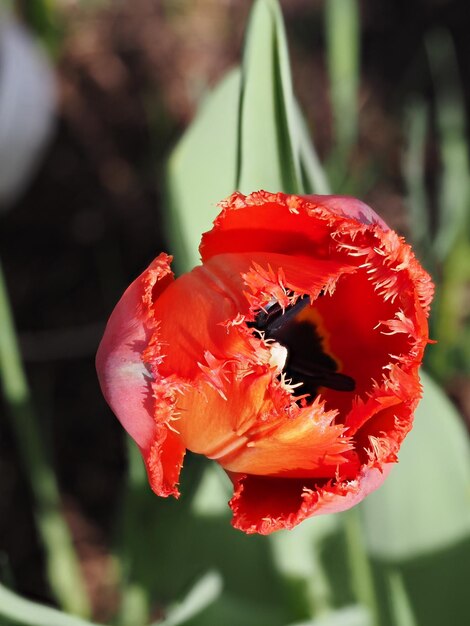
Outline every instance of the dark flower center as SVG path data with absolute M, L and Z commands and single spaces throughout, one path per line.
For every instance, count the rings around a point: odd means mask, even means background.
M 309 296 L 303 296 L 294 304 L 288 307 L 284 311 L 278 302 L 271 303 L 265 309 L 260 311 L 253 322 L 249 322 L 248 326 L 264 333 L 265 338 L 274 340 L 286 348 L 288 352 L 284 371 L 288 379 L 292 379 L 293 384 L 302 383 L 298 390 L 300 394 L 308 394 L 313 397 L 317 396 L 319 387 L 325 387 L 338 391 L 355 391 L 355 382 L 353 378 L 338 371 L 339 366 L 335 359 L 325 351 L 322 338 L 315 323 L 310 316 L 302 316 L 303 311 L 310 305 Z

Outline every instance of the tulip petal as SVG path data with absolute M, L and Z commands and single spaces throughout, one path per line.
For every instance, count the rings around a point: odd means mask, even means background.
M 331 284 L 342 274 L 354 272 L 356 268 L 344 262 L 325 259 L 315 259 L 306 256 L 293 258 L 286 255 L 276 254 L 255 253 L 251 254 L 224 254 L 214 257 L 202 266 L 198 266 L 170 285 L 155 303 L 154 314 L 159 321 L 159 339 L 162 344 L 172 346 L 167 352 L 159 370 L 166 375 L 175 374 L 187 380 L 195 380 L 201 373 L 199 364 L 204 361 L 206 351 L 219 359 L 254 350 L 247 346 L 245 337 L 234 329 L 227 328 L 227 323 L 236 319 L 240 315 L 249 317 L 251 308 L 264 299 L 265 303 L 275 296 L 281 299 L 290 290 L 316 297 L 322 289 Z M 247 289 L 256 293 L 256 297 L 246 295 Z
M 383 483 L 393 464 L 384 464 L 380 469 L 365 467 L 354 480 L 341 482 L 329 481 L 319 481 L 297 478 L 288 479 L 248 475 L 232 476 L 235 488 L 234 495 L 229 503 L 233 513 L 232 525 L 248 534 L 256 533 L 266 535 L 278 530 L 291 529 L 305 519 L 314 515 L 341 512 L 353 507 Z
M 245 441 L 238 448 L 235 454 L 228 454 L 218 460 L 225 470 L 233 473 L 276 476 L 284 478 L 299 477 L 303 478 L 339 476 L 356 476 L 360 463 L 353 449 L 354 443 L 344 435 L 345 427 L 340 424 L 335 424 L 336 411 L 326 411 L 318 396 L 313 404 L 302 409 L 298 409 L 298 413 L 289 418 L 268 419 L 254 424 L 245 434 Z
M 316 195 L 312 194 L 305 197 L 316 206 L 324 208 L 339 216 L 356 220 L 360 223 L 370 225 L 377 225 L 385 231 L 390 230 L 388 226 L 382 219 L 373 209 L 363 202 L 353 197 L 337 195 Z
M 311 256 L 312 246 L 321 253 L 319 243 L 329 241 L 334 223 L 358 231 L 367 227 L 377 227 L 381 230 L 389 230 L 385 223 L 369 206 L 354 198 L 343 196 L 291 196 L 281 193 L 276 194 L 260 191 L 246 196 L 236 193 L 220 204 L 222 211 L 214 223 L 213 229 L 203 235 L 200 248 L 201 258 L 205 262 L 213 256 L 222 253 L 260 251 L 277 252 L 292 255 L 306 254 Z
M 226 380 L 219 385 L 213 376 L 218 366 L 211 360 L 211 371 L 207 376 L 207 383 L 183 395 L 178 404 L 180 418 L 175 425 L 187 447 L 216 461 L 228 472 L 245 473 L 260 475 L 299 476 L 304 477 L 355 476 L 360 463 L 349 439 L 344 436 L 345 426 L 334 423 L 336 411 L 327 412 L 318 399 L 313 405 L 302 409 L 292 404 L 290 396 L 275 379 L 269 367 L 260 368 L 264 373 L 253 372 L 243 377 L 231 376 L 227 367 Z M 199 419 L 190 419 L 196 414 Z
M 140 448 L 146 462 L 152 488 L 160 495 L 177 494 L 176 485 L 185 450 L 179 437 L 164 425 L 158 423 L 158 415 L 155 415 L 155 406 L 151 372 L 142 359 L 142 354 L 156 328 L 156 322 L 153 315 L 154 301 L 167 289 L 174 279 L 170 267 L 171 258 L 163 253 L 129 286 L 114 310 L 108 322 L 104 336 L 98 350 L 96 361 L 98 376 L 104 397 L 124 427 Z

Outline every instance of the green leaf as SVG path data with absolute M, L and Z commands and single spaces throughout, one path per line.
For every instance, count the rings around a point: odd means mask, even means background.
M 26 626 L 99 626 L 99 625 L 65 613 L 55 609 L 25 599 L 9 590 L 0 584 L 0 616 L 6 617 L 15 623 L 22 624 Z
M 438 551 L 470 537 L 470 445 L 462 421 L 453 406 L 440 389 L 426 374 L 422 373 L 424 396 L 416 412 L 414 426 L 404 443 L 400 452 L 398 465 L 394 468 L 382 487 L 363 502 L 362 507 L 365 535 L 370 555 L 395 562 Z
M 270 536 L 273 549 L 273 554 L 277 569 L 285 575 L 309 578 L 317 568 L 316 557 L 313 550 L 313 546 L 322 542 L 327 537 L 339 529 L 339 517 L 334 515 L 324 515 L 308 520 L 289 531 L 285 530 L 278 531 Z
M 356 0 L 327 0 L 325 7 L 325 12 L 327 47 L 327 58 L 330 81 L 336 144 L 339 151 L 343 154 L 347 152 L 355 142 L 358 132 L 358 103 L 360 34 L 359 27 L 359 8 Z
M 438 228 L 431 250 L 441 265 L 441 279 L 433 312 L 434 332 L 440 342 L 427 357 L 429 365 L 440 380 L 448 380 L 455 374 L 461 372 L 470 373 L 470 357 L 469 344 L 470 328 L 467 317 L 467 294 L 470 277 L 470 266 L 468 260 L 470 252 L 470 214 L 468 210 L 470 198 L 470 165 L 468 152 L 465 104 L 454 46 L 450 34 L 444 30 L 431 32 L 426 41 L 430 67 L 434 82 L 436 98 L 436 117 L 442 173 L 439 179 Z
M 470 607 L 468 603 L 468 582 L 470 575 L 470 449 L 466 431 L 457 412 L 437 385 L 423 373 L 424 397 L 415 415 L 415 426 L 403 444 L 399 457 L 400 461 L 382 487 L 362 503 L 366 540 L 373 562 L 381 599 L 380 606 L 384 626 L 411 623 L 439 626 L 445 623 L 470 623 Z
M 196 493 L 193 473 L 198 472 L 199 456 L 188 454 L 181 479 L 181 496 L 180 500 L 156 498 L 148 487 L 135 494 L 132 503 L 132 526 L 125 535 L 128 553 L 132 558 L 130 573 L 132 582 L 146 590 L 150 599 L 162 606 L 172 605 L 202 572 L 216 569 L 224 580 L 224 594 L 258 605 L 268 604 L 273 611 L 283 612 L 282 602 L 279 598 L 280 580 L 273 568 L 269 544 L 263 536 L 248 537 L 230 526 L 229 495 L 224 495 L 226 485 L 229 489 L 230 481 L 224 472 L 212 472 L 208 482 L 205 474 Z M 205 492 L 207 487 L 214 486 L 215 478 L 223 482 L 216 489 L 218 496 L 212 498 Z M 225 621 L 209 622 L 205 622 L 225 625 Z M 224 501 L 223 509 L 218 497 Z M 217 609 L 207 608 L 210 613 Z M 287 622 L 281 620 L 280 626 Z M 216 469 L 213 463 L 211 469 Z
M 22 360 L 3 270 L 0 261 L 0 387 L 3 392 L 17 446 L 29 480 L 35 503 L 35 513 L 38 529 L 45 548 L 48 579 L 59 605 L 67 611 L 86 616 L 90 613 L 89 601 L 81 574 L 78 559 L 67 523 L 62 514 L 59 489 L 56 478 L 48 459 L 26 375 Z
M 372 626 L 372 622 L 369 615 L 364 607 L 357 605 L 356 605 L 343 608 L 330 613 L 321 618 L 318 618 L 311 621 L 298 622 L 289 626 Z
M 461 228 L 454 243 L 441 268 L 440 284 L 436 294 L 431 321 L 432 336 L 438 338 L 438 343 L 427 355 L 427 362 L 438 380 L 448 381 L 453 375 L 470 375 L 470 325 L 468 321 L 468 306 L 467 302 L 468 286 L 470 282 L 470 239 L 467 228 Z
M 235 596 L 224 592 L 218 599 L 199 615 L 189 621 L 185 626 L 280 626 L 286 625 L 286 617 L 283 613 L 282 609 L 272 603 L 260 603 L 251 601 L 247 601 L 245 597 Z
M 168 611 L 168 616 L 162 621 L 156 622 L 151 626 L 179 626 L 186 623 L 204 610 L 216 600 L 221 594 L 223 585 L 222 578 L 218 572 L 208 572 L 193 587 L 181 603 Z
M 300 154 L 297 130 L 297 124 L 286 38 L 282 16 L 278 3 L 273 0 L 257 0 L 251 13 L 243 59 L 240 137 L 239 171 L 237 188 L 246 194 L 261 188 L 271 191 L 281 191 L 299 193 L 301 188 Z
M 240 89 L 240 71 L 236 69 L 229 73 L 206 99 L 200 109 L 195 119 L 173 152 L 168 162 L 167 175 L 167 186 L 170 221 L 169 230 L 172 252 L 176 253 L 176 262 L 179 269 L 189 269 L 199 263 L 198 247 L 202 233 L 210 229 L 213 221 L 218 212 L 215 204 L 235 191 L 238 162 L 238 124 Z
M 341 517 L 344 529 L 348 559 L 348 567 L 351 586 L 354 593 L 354 597 L 357 602 L 368 609 L 370 615 L 375 624 L 378 620 L 379 610 L 376 585 L 375 586 L 370 560 L 367 553 L 362 533 L 360 514 L 358 507 L 355 507 L 342 513 Z
M 462 92 L 457 60 L 451 35 L 446 30 L 437 30 L 428 35 L 426 43 L 430 66 L 435 86 L 437 109 L 437 122 L 442 163 L 442 174 L 440 185 L 439 218 L 438 231 L 434 245 L 436 255 L 442 262 L 451 251 L 454 243 L 460 232 L 468 223 L 468 204 L 470 197 L 470 167 L 466 137 L 466 124 L 465 101 Z
M 401 574 L 398 570 L 390 568 L 388 575 L 388 579 L 390 602 L 395 623 L 400 626 L 417 626 L 411 602 L 404 584 L 403 578 Z
M 229 518 L 230 512 L 227 503 L 231 496 L 231 489 L 229 484 L 225 480 L 224 472 L 218 464 L 214 463 L 209 463 L 205 469 L 192 502 L 191 510 L 198 516 L 221 516 Z
M 405 135 L 408 139 L 407 147 L 403 162 L 403 173 L 407 184 L 410 221 L 410 229 L 413 242 L 419 249 L 421 259 L 425 258 L 430 265 L 430 258 L 429 260 L 431 237 L 430 213 L 427 199 L 425 177 L 426 144 L 428 121 L 428 106 L 420 99 L 409 104 L 406 114 L 406 130 Z
M 209 229 L 218 212 L 216 204 L 237 189 L 245 193 L 261 189 L 300 193 L 329 193 L 329 188 L 325 174 L 309 138 L 308 130 L 293 94 L 286 39 L 281 11 L 276 0 L 257 0 L 251 13 L 244 52 L 242 71 L 235 69 L 207 96 L 195 119 L 170 156 L 167 169 L 167 199 L 169 220 L 168 229 L 178 271 L 190 269 L 199 262 L 198 247 L 201 234 Z
M 296 100 L 294 102 L 294 119 L 296 126 L 296 133 L 299 139 L 300 161 L 302 184 L 302 192 L 310 194 L 314 193 L 319 194 L 331 194 L 331 190 L 326 173 L 322 165 L 310 139 L 309 131 L 301 110 Z
M 269 538 L 273 554 L 274 563 L 278 572 L 282 574 L 284 582 L 288 591 L 288 600 L 292 613 L 292 617 L 302 618 L 320 614 L 330 609 L 333 593 L 320 556 L 321 548 L 326 538 L 330 537 L 339 527 L 339 518 L 334 515 L 325 515 L 314 519 L 308 520 L 291 530 L 278 531 L 272 534 Z

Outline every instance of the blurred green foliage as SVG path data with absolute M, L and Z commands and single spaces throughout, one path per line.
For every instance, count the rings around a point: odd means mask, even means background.
M 435 279 L 437 290 L 431 318 L 431 335 L 438 342 L 427 354 L 427 366 L 438 380 L 445 383 L 458 373 L 467 376 L 470 372 L 470 311 L 467 297 L 470 282 L 470 172 L 465 105 L 458 66 L 452 39 L 447 31 L 438 30 L 429 32 L 425 41 L 435 98 L 435 112 L 423 97 L 413 99 L 409 104 L 405 122 L 407 130 L 408 143 L 403 162 L 403 173 L 407 185 L 411 236 L 420 257 Z M 427 142 L 432 131 L 436 135 L 440 168 L 437 184 L 438 194 L 435 216 L 432 211 L 432 203 L 426 183 Z

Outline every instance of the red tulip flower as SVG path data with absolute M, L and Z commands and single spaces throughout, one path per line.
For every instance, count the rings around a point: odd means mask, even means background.
M 222 210 L 211 231 L 203 236 L 200 248 L 202 264 L 175 280 L 170 269 L 170 257 L 162 253 L 127 289 L 111 316 L 96 359 L 102 391 L 114 412 L 141 450 L 152 488 L 159 496 L 178 496 L 178 481 L 186 449 L 214 460 L 222 466 L 235 486 L 231 502 L 234 526 L 247 532 L 266 534 L 282 528 L 291 528 L 309 516 L 344 510 L 356 504 L 383 482 L 411 425 L 421 392 L 418 371 L 428 339 L 427 315 L 434 287 L 409 246 L 364 203 L 344 196 L 299 196 L 260 192 L 245 196 L 237 192 L 221 204 Z

